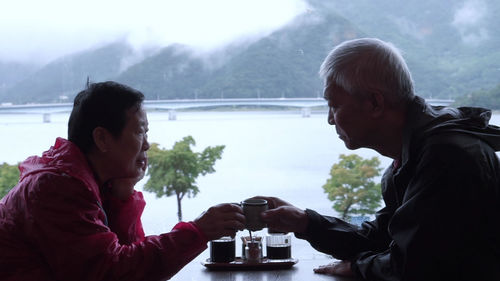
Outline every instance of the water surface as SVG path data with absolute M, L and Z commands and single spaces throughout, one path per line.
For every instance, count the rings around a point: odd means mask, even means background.
M 308 118 L 303 118 L 299 112 L 179 112 L 175 121 L 168 120 L 168 112 L 148 112 L 150 126 L 149 141 L 158 143 L 163 147 L 171 148 L 175 141 L 181 140 L 184 136 L 192 135 L 196 142 L 195 151 L 200 151 L 207 146 L 222 145 L 226 146 L 221 160 L 216 161 L 216 172 L 199 178 L 197 182 L 201 192 L 195 197 L 182 200 L 184 220 L 192 220 L 209 207 L 222 202 L 237 202 L 256 195 L 277 196 L 301 208 L 311 208 L 323 214 L 337 215 L 322 188 L 328 177 L 332 165 L 338 161 L 340 154 L 356 153 L 366 158 L 378 156 L 384 168 L 390 164 L 391 160 L 367 149 L 352 151 L 346 149 L 342 141 L 337 137 L 334 127 L 327 124 L 326 113 L 314 113 Z M 43 123 L 41 115 L 30 114 L 26 115 L 0 115 L 0 129 L 2 136 L 0 143 L 0 162 L 17 163 L 32 155 L 39 155 L 50 147 L 58 136 L 67 137 L 67 126 L 68 114 L 52 114 L 50 123 Z M 177 204 L 174 197 L 156 198 L 153 193 L 144 192 L 147 205 L 142 218 L 146 234 L 157 234 L 169 231 L 177 221 Z M 302 257 L 315 253 L 307 245 L 295 239 L 292 250 Z M 493 115 L 492 124 L 500 124 L 500 115 Z M 147 178 L 137 184 L 137 189 L 141 190 Z

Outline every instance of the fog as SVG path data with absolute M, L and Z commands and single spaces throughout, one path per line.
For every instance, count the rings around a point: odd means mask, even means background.
M 462 40 L 466 43 L 476 45 L 489 38 L 489 35 L 487 29 L 484 25 L 484 20 L 487 15 L 488 11 L 486 3 L 482 0 L 466 0 L 460 8 L 456 10 L 452 24 L 458 29 L 462 37 Z
M 144 51 L 166 46 L 173 43 L 185 44 L 202 51 L 211 51 L 236 41 L 241 41 L 251 38 L 255 40 L 276 30 L 288 23 L 296 16 L 305 12 L 310 8 L 306 0 L 207 0 L 109 0 L 105 1 L 91 0 L 86 1 L 66 0 L 17 0 L 15 1 L 3 1 L 0 11 L 0 60 L 10 62 L 27 62 L 43 64 L 61 56 L 99 46 L 121 39 L 129 42 L 136 51 L 138 61 Z M 476 45 L 489 38 L 488 27 L 483 24 L 490 11 L 486 0 L 465 0 L 456 5 L 451 25 L 459 31 L 464 43 Z M 393 15 L 392 17 L 402 32 L 421 39 L 426 35 L 425 30 L 409 18 Z
M 15 1 L 2 1 L 0 12 L 0 60 L 11 61 L 44 63 L 61 56 L 105 44 L 120 39 L 126 39 L 139 53 L 143 50 L 178 43 L 185 44 L 201 50 L 214 50 L 234 41 L 250 37 L 254 38 L 265 35 L 279 28 L 307 9 L 306 0 L 183 0 L 109 0 L 105 1 L 91 0 L 84 1 L 64 0 L 17 0 Z

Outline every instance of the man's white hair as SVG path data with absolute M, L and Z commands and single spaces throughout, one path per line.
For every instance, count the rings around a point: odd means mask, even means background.
M 341 88 L 348 93 L 361 98 L 370 93 L 377 92 L 381 93 L 388 102 L 394 106 L 405 104 L 413 98 L 414 94 L 413 83 L 410 72 L 400 52 L 393 44 L 373 38 L 363 38 L 346 41 L 338 45 L 327 55 L 320 68 L 319 74 L 324 81 L 326 86 L 333 84 Z

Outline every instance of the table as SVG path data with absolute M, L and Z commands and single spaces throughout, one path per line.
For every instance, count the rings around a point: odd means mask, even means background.
M 313 269 L 321 265 L 325 265 L 336 260 L 323 257 L 308 259 L 299 259 L 298 263 L 289 269 L 277 270 L 266 270 L 262 271 L 256 270 L 234 271 L 215 271 L 205 268 L 202 263 L 204 256 L 200 255 L 201 257 L 197 258 L 187 265 L 170 280 L 179 281 L 196 281 L 200 280 L 221 281 L 328 281 L 353 281 L 356 279 L 337 276 L 332 276 L 314 273 Z
M 319 274 L 314 273 L 312 269 L 337 261 L 330 256 L 315 250 L 304 240 L 292 238 L 292 257 L 299 261 L 289 269 L 273 270 L 241 270 L 221 271 L 209 270 L 202 264 L 210 255 L 209 248 L 203 252 L 174 276 L 169 280 L 178 281 L 203 281 L 207 280 L 212 281 L 328 281 L 353 281 L 357 279 L 351 278 Z M 236 256 L 241 257 L 241 245 L 239 241 L 236 246 Z M 236 242 L 241 240 L 238 236 Z M 247 233 L 239 233 L 240 236 Z

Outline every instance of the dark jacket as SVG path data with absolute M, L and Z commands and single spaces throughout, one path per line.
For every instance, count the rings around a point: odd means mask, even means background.
M 370 280 L 500 280 L 500 170 L 498 157 L 495 152 L 500 150 L 500 128 L 488 124 L 492 112 L 478 108 L 450 108 L 431 106 L 425 103 L 423 99 L 416 97 L 409 108 L 404 140 L 401 165 L 398 169 L 394 163 L 386 171 L 382 179 L 382 194 L 386 206 L 378 212 L 374 221 L 364 223 L 359 227 L 331 217 L 322 216 L 311 210 L 307 210 L 310 222 L 306 233 L 295 236 L 308 240 L 313 247 L 336 258 L 351 261 L 353 270 L 359 278 Z

